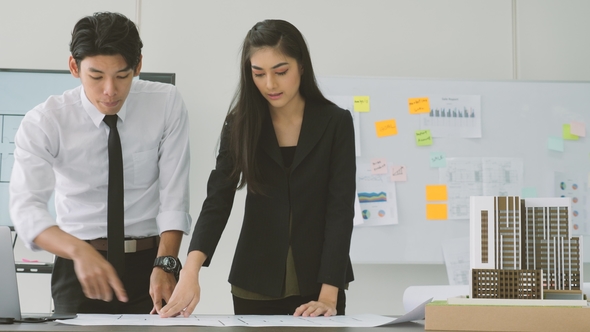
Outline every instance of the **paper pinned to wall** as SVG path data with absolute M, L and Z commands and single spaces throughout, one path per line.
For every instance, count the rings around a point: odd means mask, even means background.
M 361 156 L 361 137 L 360 133 L 361 129 L 360 124 L 360 114 L 353 111 L 354 103 L 354 96 L 327 96 L 327 98 L 341 108 L 350 111 L 353 119 L 353 123 L 355 134 L 355 152 L 357 158 Z
M 398 218 L 397 200 L 395 186 L 395 182 L 391 181 L 387 174 L 373 174 L 371 164 L 365 163 L 359 163 L 357 166 L 357 189 L 360 205 L 362 212 L 363 222 L 362 226 L 371 226 L 395 224 L 399 223 Z
M 470 246 L 469 237 L 463 237 L 461 238 L 455 238 L 446 240 L 442 244 L 443 255 L 450 285 L 469 285 L 470 259 Z
M 516 196 L 520 195 L 524 184 L 524 164 L 522 158 L 447 158 L 447 167 L 439 168 L 439 183 L 447 185 L 449 198 L 448 202 L 449 206 L 449 219 L 469 219 L 469 196 Z
M 482 124 L 481 97 L 478 95 L 428 95 L 430 109 L 429 113 L 420 115 L 420 129 L 430 129 L 433 137 L 451 137 L 474 138 L 482 138 L 482 132 L 481 128 Z

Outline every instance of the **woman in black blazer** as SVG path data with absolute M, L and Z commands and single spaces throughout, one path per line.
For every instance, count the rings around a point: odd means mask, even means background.
M 235 314 L 289 314 L 309 316 L 344 314 L 345 304 L 344 290 L 353 279 L 349 253 L 354 214 L 355 170 L 354 130 L 350 113 L 337 107 L 323 96 L 316 83 L 308 50 L 302 35 L 292 24 L 280 20 L 268 20 L 258 23 L 248 32 L 243 45 L 240 85 L 228 114 L 222 133 L 216 167 L 210 174 L 205 202 L 195 227 L 186 263 L 181 272 L 179 282 L 168 304 L 159 312 L 164 318 L 180 313 L 188 316 L 198 304 L 200 293 L 198 274 L 201 266 L 208 266 L 230 215 L 236 190 L 248 185 L 244 219 L 229 278 L 231 282 Z

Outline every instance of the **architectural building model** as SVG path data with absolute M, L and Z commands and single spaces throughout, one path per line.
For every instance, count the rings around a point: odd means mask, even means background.
M 582 237 L 572 237 L 571 212 L 570 198 L 530 198 L 522 199 L 517 196 L 501 197 L 470 197 L 470 299 L 492 299 L 549 300 L 569 300 L 584 305 L 582 266 Z

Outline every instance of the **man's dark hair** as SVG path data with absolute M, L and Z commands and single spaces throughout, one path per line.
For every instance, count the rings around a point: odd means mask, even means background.
M 104 12 L 100 12 L 83 18 L 77 22 L 72 32 L 72 39 L 70 45 L 70 51 L 78 66 L 85 57 L 100 55 L 121 55 L 125 60 L 129 69 L 136 70 L 141 58 L 141 49 L 143 45 L 136 26 L 133 22 L 123 15 L 118 13 Z

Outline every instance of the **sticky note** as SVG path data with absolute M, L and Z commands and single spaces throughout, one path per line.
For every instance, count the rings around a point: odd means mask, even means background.
M 521 191 L 521 198 L 536 198 L 537 196 L 536 188 L 532 187 L 523 187 Z
M 571 133 L 571 129 L 570 124 L 563 124 L 562 131 L 562 136 L 564 140 L 577 140 L 580 138 L 576 135 L 574 135 Z
M 409 113 L 412 114 L 428 113 L 430 112 L 429 99 L 426 97 L 423 97 L 419 98 L 410 98 L 408 99 L 409 109 Z
M 447 189 L 447 185 L 427 185 L 426 188 L 426 200 L 429 201 L 444 201 L 448 199 Z
M 570 130 L 571 134 L 581 137 L 585 137 L 586 135 L 586 131 L 585 124 L 581 122 L 572 121 L 570 124 Z
M 415 133 L 416 144 L 419 146 L 428 146 L 432 145 L 433 141 L 432 136 L 430 130 L 417 130 Z
M 426 219 L 429 220 L 446 220 L 448 219 L 447 214 L 447 204 L 426 204 Z
M 564 150 L 564 141 L 562 138 L 556 137 L 550 137 L 549 136 L 547 145 L 549 150 L 557 151 L 559 152 L 563 152 Z
M 354 96 L 354 111 L 357 112 L 369 112 L 370 110 L 370 97 L 368 96 Z
M 391 120 L 387 120 L 375 122 L 376 131 L 377 137 L 381 138 L 382 137 L 395 135 L 397 134 L 397 130 L 396 123 L 395 119 L 389 119 Z
M 383 158 L 376 158 L 371 160 L 371 171 L 373 175 L 386 174 L 387 174 L 387 167 L 386 160 Z
M 435 168 L 442 168 L 446 167 L 446 158 L 445 153 L 441 152 L 431 152 L 430 155 L 430 167 Z
M 407 181 L 407 176 L 406 167 L 402 165 L 395 165 L 391 167 L 391 181 Z

